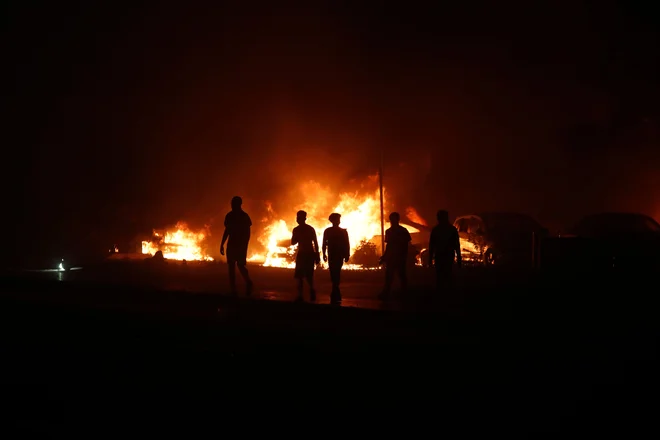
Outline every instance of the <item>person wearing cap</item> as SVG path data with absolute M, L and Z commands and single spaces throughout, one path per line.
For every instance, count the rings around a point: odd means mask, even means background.
M 316 301 L 316 293 L 314 287 L 314 274 L 315 266 L 320 263 L 319 249 L 316 232 L 314 228 L 306 223 L 307 215 L 305 211 L 301 210 L 297 212 L 297 220 L 298 226 L 293 229 L 291 243 L 292 246 L 298 245 L 295 263 L 294 277 L 298 280 L 298 294 L 297 301 L 303 301 L 303 281 L 306 279 L 310 289 L 310 301 Z
M 235 271 L 236 265 L 246 284 L 246 294 L 251 295 L 253 285 L 246 267 L 248 245 L 250 238 L 250 230 L 252 223 L 250 217 L 242 208 L 242 199 L 238 196 L 234 196 L 231 201 L 231 210 L 226 216 L 224 222 L 225 229 L 223 235 L 220 250 L 221 255 L 225 255 L 224 246 L 228 239 L 227 250 L 227 260 L 229 272 L 229 278 L 231 293 L 236 296 L 236 278 Z
M 332 226 L 325 229 L 323 234 L 322 245 L 322 252 L 324 261 L 328 263 L 332 285 L 331 302 L 336 303 L 341 302 L 341 294 L 339 290 L 341 270 L 344 262 L 348 263 L 350 255 L 350 248 L 349 237 L 346 229 L 340 227 L 341 215 L 338 213 L 332 213 L 329 217 Z

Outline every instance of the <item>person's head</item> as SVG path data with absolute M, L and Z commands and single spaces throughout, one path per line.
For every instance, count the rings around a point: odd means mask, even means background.
M 439 210 L 436 215 L 438 223 L 449 223 L 449 215 L 448 211 L 444 210 Z
M 390 224 L 394 226 L 400 225 L 399 224 L 400 220 L 400 214 L 396 212 L 392 212 L 389 216 Z
M 231 206 L 232 210 L 236 210 L 241 209 L 242 203 L 242 198 L 238 196 L 234 196 L 231 200 Z
M 332 226 L 337 226 L 340 224 L 341 218 L 341 214 L 337 213 L 332 213 L 329 217 L 329 221 L 334 225 Z
M 305 224 L 307 216 L 307 213 L 303 210 L 301 210 L 297 212 L 296 220 L 299 225 Z

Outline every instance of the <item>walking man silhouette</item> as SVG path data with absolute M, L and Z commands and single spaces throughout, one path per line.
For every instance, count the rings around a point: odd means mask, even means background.
M 436 286 L 438 290 L 453 287 L 453 272 L 452 268 L 456 258 L 457 267 L 461 267 L 462 263 L 459 235 L 457 230 L 449 221 L 449 213 L 445 210 L 439 210 L 436 215 L 438 223 L 432 230 L 429 243 L 429 268 L 435 265 L 436 273 Z
M 292 235 L 291 245 L 298 245 L 294 276 L 298 281 L 298 294 L 297 301 L 303 301 L 303 280 L 307 280 L 310 290 L 310 301 L 316 301 L 316 293 L 314 287 L 314 274 L 315 266 L 320 263 L 319 249 L 316 232 L 314 228 L 306 223 L 307 213 L 302 210 L 298 211 L 296 220 L 299 225 L 293 229 Z
M 350 255 L 350 248 L 349 237 L 346 229 L 339 227 L 341 215 L 337 213 L 332 213 L 329 217 L 332 226 L 325 229 L 323 234 L 322 245 L 323 260 L 328 263 L 332 285 L 331 300 L 332 304 L 341 302 L 341 295 L 339 287 L 340 283 L 341 270 L 344 262 L 348 263 Z
M 391 289 L 394 275 L 398 274 L 403 292 L 407 289 L 407 256 L 409 243 L 413 240 L 408 230 L 399 224 L 400 220 L 400 214 L 396 212 L 392 212 L 389 217 L 391 226 L 385 232 L 386 250 L 378 263 L 386 265 L 386 277 L 384 289 L 379 298 L 384 300 L 389 298 L 391 294 Z
M 225 255 L 224 246 L 228 239 L 227 250 L 227 260 L 229 272 L 229 278 L 231 293 L 237 295 L 235 269 L 236 265 L 246 284 L 246 294 L 251 295 L 253 284 L 250 278 L 246 265 L 248 243 L 250 239 L 250 230 L 252 223 L 250 217 L 242 208 L 242 199 L 238 196 L 234 196 L 231 201 L 231 210 L 225 217 L 224 224 L 225 228 L 222 239 L 220 250 L 221 255 Z

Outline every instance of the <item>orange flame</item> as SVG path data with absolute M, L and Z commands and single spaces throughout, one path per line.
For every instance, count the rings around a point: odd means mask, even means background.
M 406 216 L 410 221 L 424 226 L 429 226 L 426 222 L 418 213 L 413 207 L 408 207 L 406 210 Z
M 381 231 L 380 214 L 380 195 L 379 190 L 362 193 L 358 191 L 351 193 L 342 193 L 337 195 L 327 188 L 314 181 L 301 184 L 300 191 L 303 202 L 297 205 L 291 212 L 289 220 L 278 218 L 271 205 L 267 203 L 267 208 L 269 216 L 264 220 L 268 223 L 259 239 L 266 249 L 266 254 L 255 254 L 250 257 L 250 261 L 263 263 L 263 266 L 291 268 L 296 266 L 292 260 L 296 247 L 290 245 L 292 230 L 296 225 L 295 220 L 295 213 L 301 209 L 307 211 L 307 224 L 311 225 L 316 230 L 320 247 L 324 229 L 330 226 L 328 218 L 330 213 L 336 212 L 342 214 L 340 226 L 347 229 L 351 247 L 351 255 L 362 240 L 371 241 L 376 237 L 380 238 Z M 361 265 L 346 264 L 345 269 L 362 269 Z M 416 228 L 404 225 L 412 233 L 420 232 Z M 386 203 L 386 194 L 384 190 L 384 206 Z
M 162 251 L 164 258 L 176 260 L 189 260 L 210 261 L 214 260 L 204 250 L 202 245 L 204 241 L 210 234 L 208 226 L 201 230 L 196 232 L 190 230 L 185 222 L 178 222 L 173 230 L 168 230 L 163 233 L 153 230 L 153 239 L 150 241 L 142 241 L 142 253 L 153 255 L 158 251 Z

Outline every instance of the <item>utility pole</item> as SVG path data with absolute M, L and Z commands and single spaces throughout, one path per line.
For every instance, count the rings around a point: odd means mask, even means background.
M 379 175 L 380 197 L 380 204 L 381 226 L 381 246 L 382 256 L 385 252 L 384 229 L 384 206 L 383 183 L 383 151 L 381 148 L 380 163 Z

